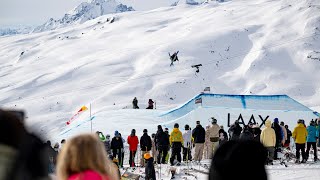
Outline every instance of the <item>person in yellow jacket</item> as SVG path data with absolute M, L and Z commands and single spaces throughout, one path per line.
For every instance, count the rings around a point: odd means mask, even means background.
M 179 129 L 179 125 L 180 124 L 176 123 L 174 124 L 174 128 L 171 133 L 169 138 L 172 152 L 171 154 L 170 163 L 173 167 L 174 163 L 174 161 L 177 156 L 177 161 L 178 161 L 177 165 L 180 165 L 181 163 L 181 150 L 183 142 L 183 138 L 182 133 Z
M 271 122 L 272 121 L 268 120 L 265 122 L 265 126 L 266 126 L 262 131 L 260 137 L 260 141 L 266 148 L 268 152 L 268 164 L 272 164 L 274 155 L 275 148 L 276 142 L 276 136 L 275 132 L 273 128 L 271 128 Z
M 308 133 L 306 128 L 303 122 L 305 122 L 299 118 L 297 126 L 294 129 L 292 136 L 295 141 L 296 147 L 296 163 L 299 163 L 300 161 L 300 150 L 302 155 L 302 159 L 301 163 L 305 163 L 306 162 L 305 145 Z

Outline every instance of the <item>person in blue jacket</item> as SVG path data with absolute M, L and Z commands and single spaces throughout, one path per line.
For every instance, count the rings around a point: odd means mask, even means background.
M 308 160 L 309 153 L 311 146 L 312 146 L 314 153 L 314 161 L 316 162 L 318 158 L 317 157 L 317 150 L 316 143 L 319 136 L 319 132 L 316 127 L 315 124 L 316 123 L 312 120 L 310 123 L 310 126 L 307 127 L 308 134 L 307 139 L 307 146 L 306 155 Z

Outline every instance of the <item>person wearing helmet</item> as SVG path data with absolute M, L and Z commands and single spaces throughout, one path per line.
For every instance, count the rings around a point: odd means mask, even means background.
M 192 135 L 190 128 L 188 124 L 185 125 L 185 130 L 183 134 L 183 141 L 184 139 L 183 148 L 183 161 L 188 161 L 186 160 L 190 161 L 192 159 L 191 152 L 191 133 Z
M 121 137 L 118 131 L 115 131 L 114 135 L 116 135 L 112 138 L 111 143 L 111 147 L 113 155 L 112 157 L 114 158 L 119 157 L 117 158 L 119 162 L 119 166 L 122 167 L 121 164 L 122 160 L 123 162 L 122 156 L 123 146 L 123 142 Z
M 152 146 L 152 142 L 151 138 L 148 134 L 148 130 L 146 129 L 144 129 L 143 132 L 143 136 L 141 136 L 140 141 L 141 156 L 142 155 L 141 161 L 140 163 L 141 167 L 144 167 L 145 165 L 145 163 L 143 159 L 145 153 L 149 153 L 149 150 L 150 152 Z
M 146 162 L 145 171 L 145 180 L 156 180 L 155 170 L 154 167 L 154 163 L 153 165 L 154 160 L 151 154 L 149 153 L 145 153 L 143 157 L 144 158 Z
M 201 161 L 202 159 L 204 146 L 205 140 L 205 130 L 200 123 L 200 121 L 197 121 L 196 124 L 197 124 L 195 129 L 194 129 L 192 133 L 192 137 L 194 138 L 195 147 L 194 160 L 197 161 Z
M 212 124 L 208 130 L 207 131 L 209 132 L 205 134 L 208 134 L 210 141 L 208 151 L 208 155 L 209 157 L 207 158 L 211 159 L 215 149 L 216 149 L 217 146 L 219 142 L 219 133 L 220 127 L 217 123 L 217 118 L 216 120 L 213 116 L 211 119 Z
M 130 167 L 135 167 L 135 163 L 134 161 L 137 150 L 137 149 L 139 142 L 138 137 L 136 135 L 136 130 L 134 129 L 133 128 L 129 137 L 128 135 L 127 142 L 129 145 L 129 149 L 130 153 L 129 162 Z
M 174 161 L 177 156 L 177 161 L 178 161 L 177 165 L 180 165 L 181 161 L 181 151 L 183 140 L 182 132 L 179 129 L 179 125 L 180 124 L 176 123 L 174 124 L 174 128 L 171 133 L 170 138 L 170 142 L 172 150 L 172 152 L 170 160 L 170 164 L 173 165 L 174 165 Z
M 305 145 L 308 133 L 303 121 L 302 120 L 298 120 L 298 124 L 297 125 L 294 129 L 292 136 L 295 141 L 296 147 L 296 163 L 300 163 L 300 150 L 302 155 L 302 159 L 301 163 L 305 163 L 306 162 Z

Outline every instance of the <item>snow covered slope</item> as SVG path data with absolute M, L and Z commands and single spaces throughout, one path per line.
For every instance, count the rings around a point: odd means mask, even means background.
M 91 20 L 103 15 L 107 14 L 124 12 L 129 11 L 134 11 L 134 9 L 118 2 L 115 0 L 93 0 L 90 2 L 84 2 L 82 3 L 73 10 L 70 12 L 66 14 L 60 19 L 56 20 L 52 18 L 48 21 L 42 25 L 34 29 L 33 32 L 40 32 L 48 30 L 51 30 L 67 26 L 73 24 L 82 23 L 86 21 Z
M 318 0 L 284 0 L 280 1 L 258 0 L 234 1 L 223 3 L 212 2 L 195 6 L 182 4 L 174 7 L 165 7 L 149 11 L 128 12 L 103 16 L 81 24 L 46 32 L 0 38 L 0 103 L 2 107 L 27 109 L 27 125 L 41 130 L 49 138 L 56 138 L 65 128 L 65 122 L 83 105 L 92 104 L 92 114 L 104 113 L 100 118 L 106 122 L 104 128 L 126 130 L 134 125 L 128 116 L 121 126 L 107 122 L 118 122 L 114 119 L 124 119 L 120 116 L 130 110 L 133 97 L 138 97 L 140 108 L 145 108 L 148 98 L 156 100 L 158 110 L 167 110 L 188 100 L 209 85 L 213 93 L 230 94 L 286 94 L 309 107 L 320 107 L 320 86 L 318 73 L 320 68 L 320 5 Z M 169 53 L 179 50 L 179 61 L 170 67 Z M 190 66 L 202 63 L 199 74 Z M 113 111 L 118 112 L 113 120 L 109 119 Z M 155 119 L 155 124 L 162 120 Z M 140 117 L 148 116 L 142 113 Z

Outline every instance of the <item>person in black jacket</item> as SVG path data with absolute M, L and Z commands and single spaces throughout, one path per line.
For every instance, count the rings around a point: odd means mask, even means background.
M 200 123 L 200 121 L 197 121 L 196 124 L 197 124 L 195 129 L 192 132 L 192 137 L 194 138 L 195 148 L 194 160 L 197 161 L 201 161 L 202 159 L 204 146 L 205 140 L 205 130 Z
M 219 131 L 219 146 L 220 146 L 224 143 L 228 141 L 228 136 L 226 132 L 224 130 L 223 126 L 220 126 L 221 129 Z
M 243 128 L 239 125 L 239 121 L 237 119 L 233 125 L 232 124 L 228 131 L 230 138 L 230 140 L 238 140 L 240 136 L 242 129 Z
M 281 126 L 280 127 L 278 118 L 275 118 L 273 124 L 272 123 L 272 128 L 274 129 L 276 136 L 276 142 L 275 149 L 274 158 L 276 161 L 277 157 L 277 152 L 281 151 L 280 150 L 283 134 Z
M 253 140 L 253 135 L 250 131 L 250 127 L 246 125 L 245 124 L 243 131 L 240 136 L 240 140 L 244 140 L 245 141 L 249 140 Z
M 292 132 L 289 130 L 288 125 L 285 125 L 285 126 L 287 133 L 287 140 L 285 142 L 284 147 L 288 147 L 290 150 L 290 140 L 292 136 Z
M 157 162 L 159 165 L 160 163 L 165 164 L 166 162 L 166 157 L 168 153 L 169 145 L 169 135 L 163 131 L 162 126 L 160 125 L 158 125 L 158 130 L 155 137 L 155 143 L 158 151 Z
M 135 97 L 132 102 L 133 106 L 133 109 L 139 109 L 138 102 L 137 98 Z
M 113 158 L 119 157 L 116 159 L 118 159 L 120 167 L 123 167 L 121 166 L 123 161 L 122 156 L 123 146 L 123 142 L 121 137 L 118 131 L 115 131 L 115 137 L 113 137 L 111 143 L 111 147 L 113 154 Z
M 145 175 L 145 180 L 156 180 L 156 175 L 153 162 L 154 160 L 150 153 L 145 153 L 144 156 L 145 161 L 146 159 Z
M 140 146 L 142 158 L 141 159 L 140 165 L 143 167 L 145 166 L 144 158 L 144 154 L 149 152 L 150 151 L 152 146 L 152 142 L 151 138 L 148 134 L 148 133 L 147 129 L 144 129 L 143 132 L 143 136 L 141 136 L 140 141 Z
M 253 140 L 259 142 L 260 142 L 260 137 L 261 131 L 260 126 L 256 124 L 257 125 L 254 125 L 252 129 L 253 131 L 253 137 L 254 135 Z

